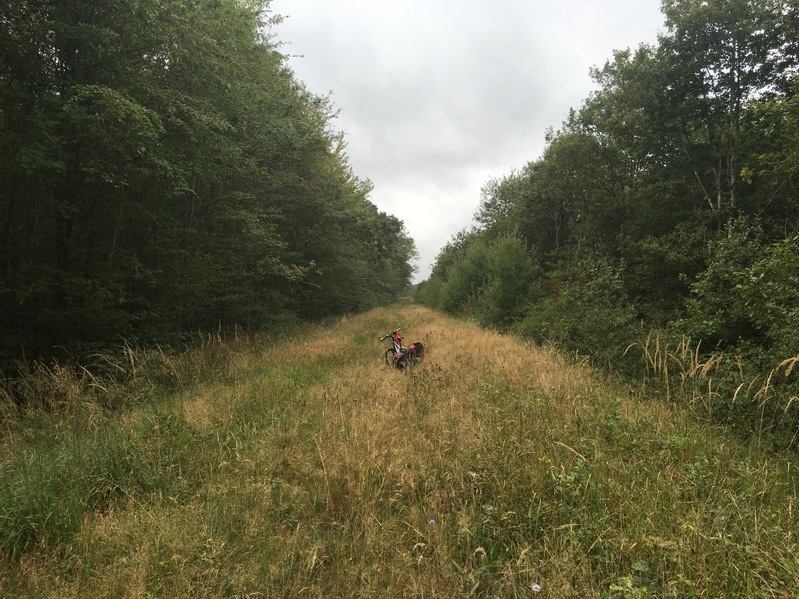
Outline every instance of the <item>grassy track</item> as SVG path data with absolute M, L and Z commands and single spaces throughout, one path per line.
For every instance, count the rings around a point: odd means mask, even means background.
M 654 398 L 634 398 L 613 390 L 589 369 L 571 365 L 553 350 L 529 346 L 416 306 L 397 306 L 354 317 L 288 342 L 230 341 L 171 359 L 148 361 L 130 354 L 131 380 L 112 389 L 52 371 L 38 379 L 50 398 L 25 415 L 16 415 L 7 397 L 3 404 L 0 488 L 0 596 L 97 597 L 795 597 L 799 588 L 799 480 L 796 456 L 766 455 L 690 418 Z M 426 363 L 406 373 L 387 369 L 376 337 L 398 326 L 428 348 Z

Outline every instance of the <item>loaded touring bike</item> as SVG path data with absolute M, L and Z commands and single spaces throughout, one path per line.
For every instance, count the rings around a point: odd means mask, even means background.
M 424 357 L 425 349 L 422 343 L 417 341 L 408 347 L 402 345 L 403 338 L 399 328 L 379 338 L 379 342 L 390 339 L 393 344 L 385 351 L 385 358 L 387 365 L 399 369 L 403 369 L 421 362 Z

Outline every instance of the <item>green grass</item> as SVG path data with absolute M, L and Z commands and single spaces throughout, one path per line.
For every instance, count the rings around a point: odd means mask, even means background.
M 27 393 L 41 393 L 23 413 L 4 400 L 0 449 L 0 596 L 110 597 L 531 597 L 537 583 L 542 597 L 794 597 L 799 586 L 798 463 L 794 454 L 767 452 L 656 397 L 634 396 L 614 388 L 586 366 L 574 366 L 552 349 L 530 346 L 411 305 L 378 310 L 281 341 L 253 338 L 224 341 L 181 354 L 126 351 L 102 379 L 58 369 L 31 371 Z M 404 374 L 385 367 L 377 337 L 398 326 L 429 349 L 427 361 Z

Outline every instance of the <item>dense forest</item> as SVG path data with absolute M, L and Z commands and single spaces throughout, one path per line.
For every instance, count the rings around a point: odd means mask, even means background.
M 714 366 L 713 410 L 729 419 L 732 409 L 763 414 L 763 387 L 781 392 L 784 402 L 774 409 L 776 421 L 794 423 L 797 391 L 793 369 L 799 350 L 799 52 L 799 3 L 795 0 L 663 0 L 665 24 L 656 44 L 616 52 L 603 66 L 592 70 L 595 89 L 557 130 L 548 131 L 542 157 L 484 186 L 475 228 L 456 234 L 437 257 L 431 277 L 418 289 L 421 301 L 443 310 L 468 314 L 484 325 L 515 332 L 538 341 L 548 340 L 621 373 L 635 374 L 656 367 L 655 353 L 665 356 L 658 364 L 691 377 L 697 365 Z M 691 356 L 691 361 L 677 359 L 676 348 Z
M 288 67 L 271 27 L 281 18 L 269 12 L 269 0 L 13 0 L 0 7 L 0 347 L 0 369 L 20 358 L 49 358 L 63 351 L 75 357 L 110 343 L 171 343 L 197 332 L 237 326 L 263 330 L 300 320 L 364 309 L 393 300 L 410 282 L 415 247 L 398 218 L 379 211 L 368 199 L 372 184 L 355 176 L 348 163 L 342 135 L 331 125 L 336 113 L 328 98 L 310 93 Z

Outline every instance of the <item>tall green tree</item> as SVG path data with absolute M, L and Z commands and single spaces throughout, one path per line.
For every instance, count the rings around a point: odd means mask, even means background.
M 13 0 L 0 9 L 0 245 L 0 351 L 10 358 L 24 347 L 28 355 L 49 355 L 57 345 L 75 351 L 122 338 L 166 341 L 199 329 L 237 324 L 258 328 L 288 320 L 358 309 L 389 300 L 409 284 L 414 247 L 399 221 L 378 211 L 367 197 L 371 189 L 352 173 L 332 121 L 336 113 L 328 99 L 311 94 L 292 74 L 271 33 L 268 0 L 123 0 L 99 3 L 87 0 Z M 366 229 L 380 231 L 381 245 L 362 241 Z
M 591 71 L 598 88 L 577 109 L 572 110 L 560 129 L 548 132 L 543 156 L 484 188 L 475 231 L 469 235 L 470 246 L 488 248 L 494 239 L 515 230 L 527 246 L 539 252 L 551 295 L 532 304 L 522 327 L 538 336 L 548 330 L 566 344 L 587 352 L 580 339 L 621 339 L 637 329 L 627 326 L 633 318 L 657 327 L 680 322 L 710 339 L 724 340 L 725 345 L 789 346 L 762 322 L 747 328 L 728 324 L 738 316 L 710 318 L 724 301 L 723 285 L 732 281 L 746 291 L 737 302 L 732 296 L 729 307 L 742 314 L 748 302 L 765 300 L 753 290 L 775 286 L 787 312 L 770 311 L 769 323 L 793 312 L 792 285 L 778 277 L 779 266 L 793 264 L 789 249 L 797 230 L 796 141 L 796 85 L 799 8 L 795 0 L 664 0 L 665 30 L 656 44 L 616 52 L 606 64 Z M 488 273 L 487 260 L 480 269 L 468 268 L 477 254 L 454 250 L 457 244 L 439 256 L 429 283 L 441 296 L 468 272 Z M 762 231 L 750 252 L 760 278 L 754 288 L 741 282 L 755 267 L 736 259 L 747 252 L 726 251 L 725 239 L 740 240 L 742 223 Z M 590 326 L 596 315 L 587 320 L 567 317 L 566 306 L 596 301 L 597 313 L 615 306 L 621 307 L 600 328 Z M 484 289 L 488 283 L 476 276 L 464 278 Z M 621 336 L 609 334 L 612 327 L 627 331 Z M 559 298 L 578 298 L 571 305 Z M 725 330 L 744 331 L 731 337 Z
M 664 0 L 663 6 L 668 34 L 661 39 L 661 58 L 667 67 L 671 83 L 666 89 L 673 112 L 673 123 L 683 152 L 707 207 L 716 214 L 720 223 L 733 216 L 741 203 L 741 173 L 751 156 L 751 149 L 742 134 L 747 107 L 757 98 L 785 92 L 796 64 L 789 46 L 794 30 L 790 24 L 791 4 L 782 0 Z

